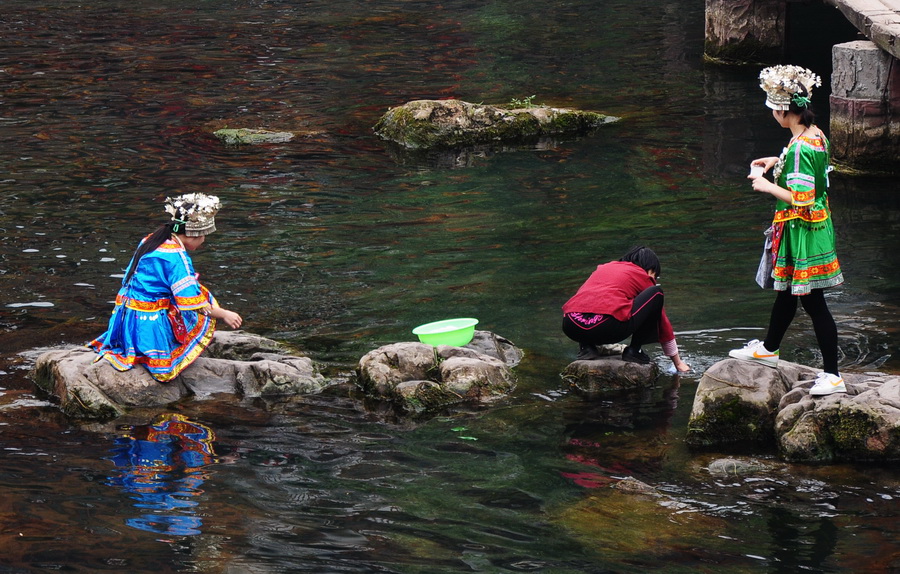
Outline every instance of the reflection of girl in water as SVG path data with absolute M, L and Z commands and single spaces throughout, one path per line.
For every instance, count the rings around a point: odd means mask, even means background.
M 130 433 L 118 439 L 111 458 L 120 473 L 110 477 L 108 484 L 120 487 L 131 494 L 137 508 L 152 511 L 125 521 L 131 527 L 152 532 L 176 535 L 200 535 L 201 521 L 194 510 L 198 503 L 195 498 L 204 492 L 199 488 L 207 477 L 202 467 L 216 461 L 212 443 L 215 438 L 213 431 L 204 425 L 190 421 L 182 415 L 172 414 L 161 417 L 154 425 L 131 427 Z

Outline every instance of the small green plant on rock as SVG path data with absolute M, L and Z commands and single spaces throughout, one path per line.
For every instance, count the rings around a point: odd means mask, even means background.
M 512 98 L 509 104 L 510 108 L 518 109 L 527 108 L 539 107 L 539 105 L 533 103 L 533 99 L 537 96 L 532 95 L 526 97 L 523 99 Z

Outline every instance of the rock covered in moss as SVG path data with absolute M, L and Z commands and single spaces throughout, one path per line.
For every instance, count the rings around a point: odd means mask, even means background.
M 223 128 L 212 133 L 227 145 L 256 145 L 280 143 L 284 143 L 292 140 L 296 135 L 292 132 L 285 132 L 273 131 L 256 128 Z
M 189 397 L 201 397 L 216 394 L 231 394 L 244 397 L 317 394 L 329 385 L 309 358 L 288 354 L 286 348 L 272 340 L 242 332 L 216 332 L 213 341 L 205 355 L 212 355 L 218 352 L 229 358 L 202 356 L 197 359 L 174 380 L 168 383 L 161 383 L 152 378 L 146 369 L 138 367 L 122 372 L 115 370 L 106 360 L 96 361 L 98 355 L 86 347 L 67 347 L 46 352 L 38 357 L 31 375 L 36 386 L 56 398 L 62 411 L 72 418 L 87 420 L 107 420 L 121 416 L 132 408 L 153 408 L 166 406 Z
M 483 104 L 475 104 L 459 100 L 416 100 L 388 110 L 373 127 L 379 137 L 411 150 L 467 146 L 496 142 L 514 142 L 555 135 L 577 135 L 586 133 L 599 126 L 618 119 L 594 112 L 544 106 L 511 109 Z
M 811 368 L 782 361 L 777 369 L 757 363 L 745 362 L 734 359 L 726 359 L 711 366 L 702 376 L 695 394 L 686 440 L 691 446 L 708 446 L 732 443 L 750 443 L 771 444 L 775 438 L 774 424 L 779 402 L 786 392 L 801 380 L 815 379 L 816 371 Z
M 900 376 L 854 376 L 855 382 L 848 384 L 849 376 L 844 374 L 849 393 L 838 393 L 822 397 L 811 397 L 808 392 L 809 384 L 793 389 L 782 398 L 775 424 L 780 452 L 786 460 L 812 462 L 864 461 L 881 462 L 900 462 Z
M 819 370 L 784 361 L 774 368 L 755 363 L 727 359 L 709 367 L 697 387 L 685 442 L 692 446 L 707 447 L 739 443 L 743 446 L 754 444 L 768 449 L 776 446 L 783 459 L 799 462 L 900 462 L 900 377 L 887 375 L 842 373 L 848 393 L 837 393 L 825 396 L 811 396 L 809 392 Z
M 514 352 L 508 346 L 508 340 L 496 338 L 500 345 L 492 350 L 484 348 L 486 340 L 492 339 L 492 334 L 482 335 L 481 349 L 441 345 L 436 347 L 416 342 L 403 342 L 387 345 L 371 351 L 360 359 L 357 369 L 358 384 L 369 397 L 390 402 L 402 413 L 412 415 L 424 415 L 434 413 L 456 404 L 490 402 L 508 395 L 515 387 L 515 379 L 511 371 L 511 364 L 497 357 L 498 353 L 515 359 L 516 363 L 521 356 L 521 351 Z

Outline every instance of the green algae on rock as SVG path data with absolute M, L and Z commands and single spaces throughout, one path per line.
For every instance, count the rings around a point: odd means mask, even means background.
M 475 104 L 459 100 L 416 100 L 388 110 L 374 126 L 375 135 L 411 150 L 465 146 L 490 143 L 513 142 L 549 136 L 580 135 L 619 118 L 593 112 L 545 106 L 533 106 L 517 109 L 481 104 Z
M 295 134 L 291 132 L 282 132 L 253 128 L 223 128 L 212 133 L 227 145 L 257 145 L 275 143 L 284 143 L 293 139 Z

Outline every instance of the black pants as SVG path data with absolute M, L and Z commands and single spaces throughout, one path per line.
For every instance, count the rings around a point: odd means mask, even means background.
M 811 318 L 819 347 L 823 357 L 824 371 L 838 375 L 838 338 L 836 324 L 827 306 L 822 289 L 813 289 L 809 294 L 800 296 L 793 295 L 788 291 L 779 291 L 772 309 L 768 331 L 764 342 L 765 348 L 773 351 L 779 349 L 785 334 L 796 314 L 798 299 L 805 310 Z
M 661 286 L 653 286 L 644 290 L 633 300 L 632 315 L 627 321 L 619 321 L 609 315 L 596 315 L 597 322 L 591 326 L 586 326 L 574 321 L 567 314 L 563 319 L 562 328 L 565 335 L 576 342 L 597 345 L 617 343 L 631 336 L 631 346 L 639 348 L 644 344 L 658 342 L 658 323 L 663 309 L 664 295 Z

